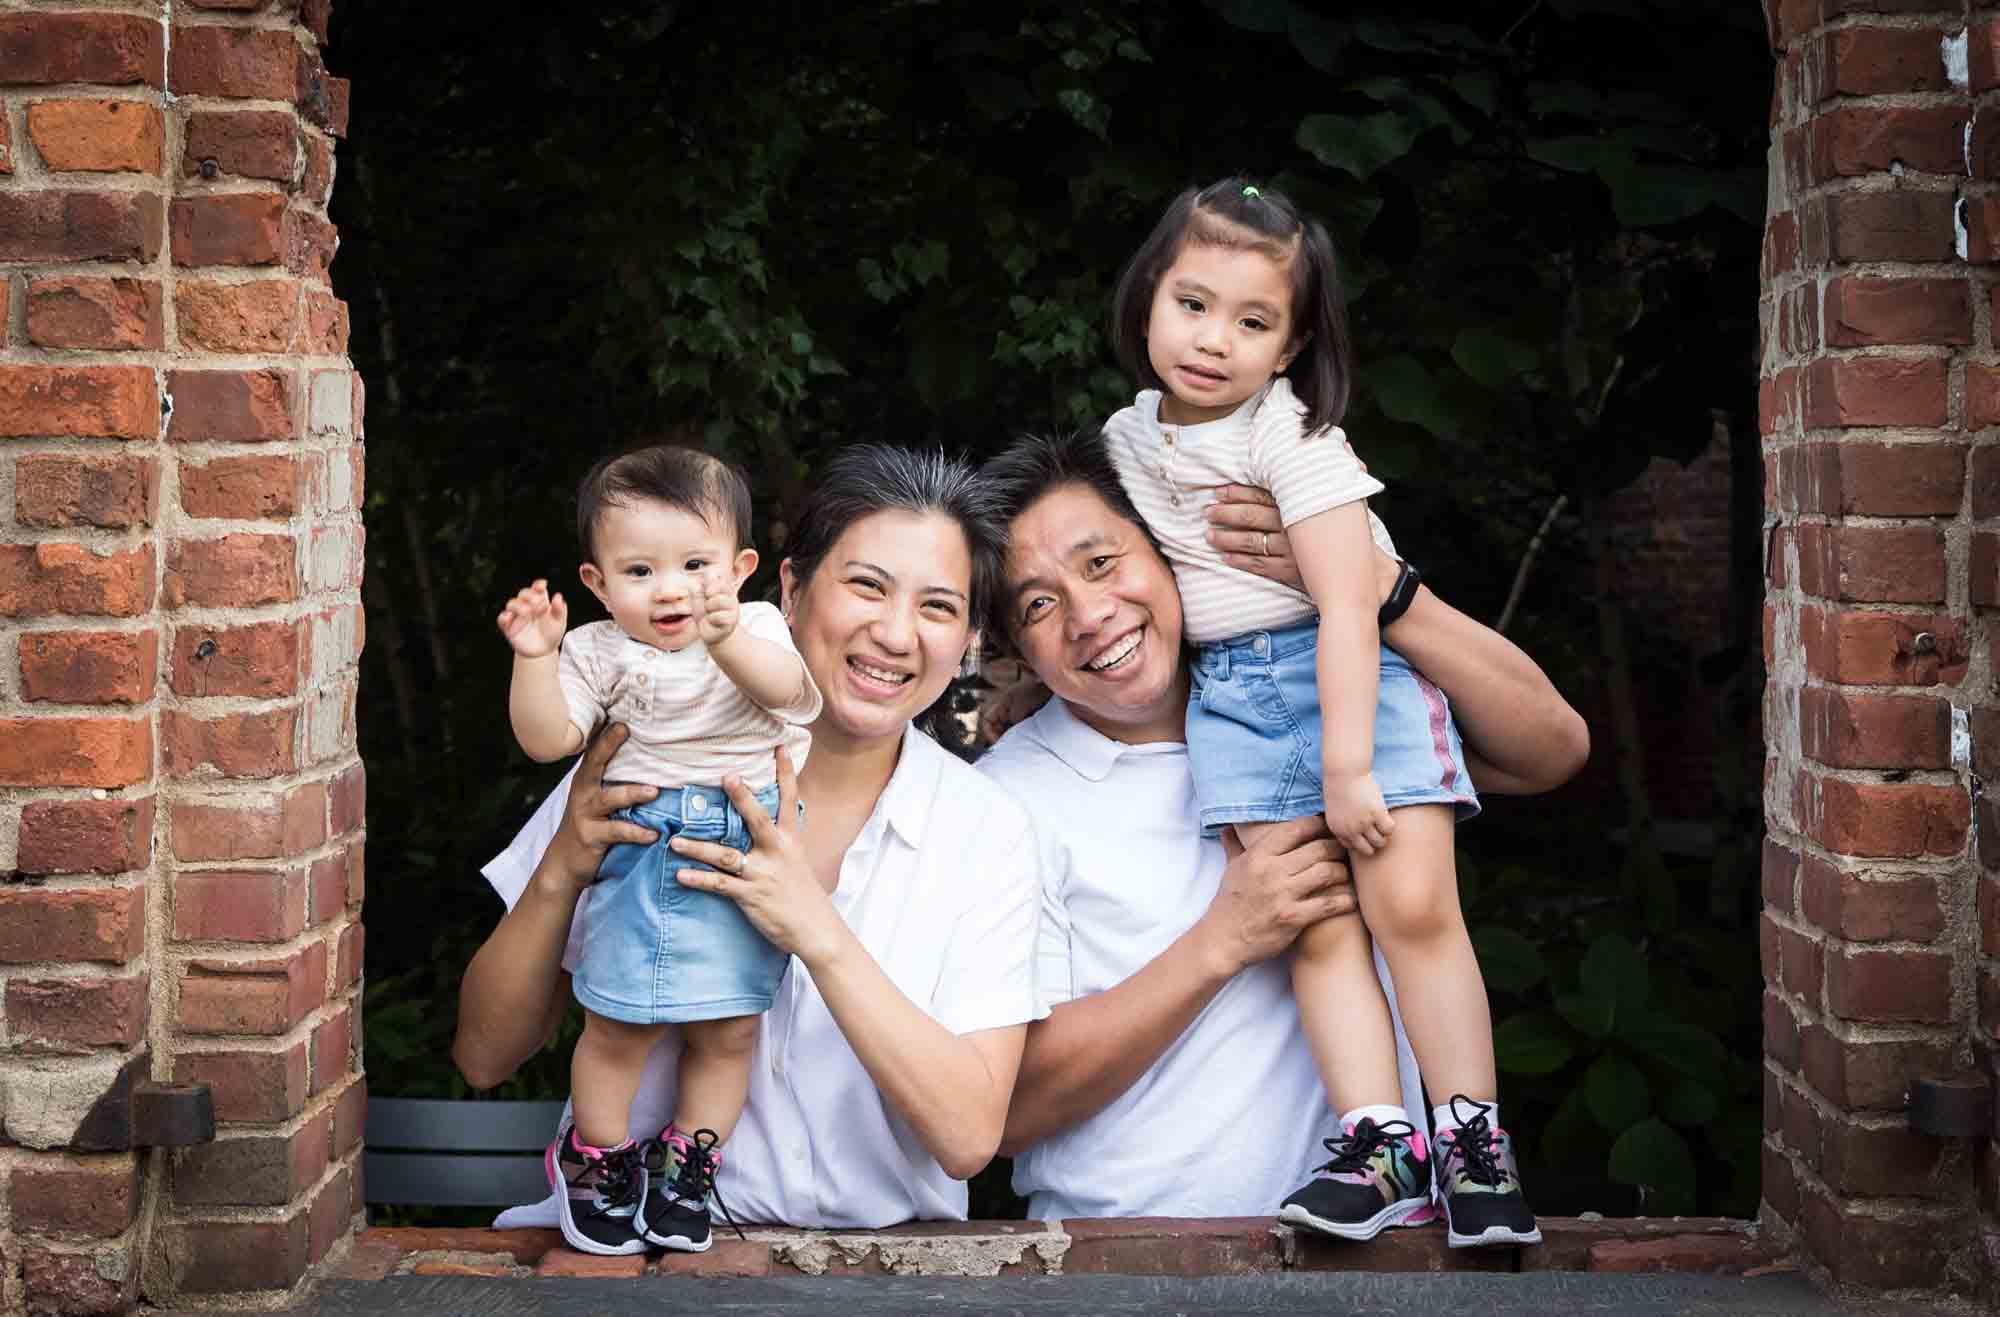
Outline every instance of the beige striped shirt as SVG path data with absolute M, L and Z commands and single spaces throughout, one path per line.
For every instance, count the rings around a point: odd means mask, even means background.
M 634 639 L 608 619 L 571 630 L 562 641 L 559 674 L 571 721 L 588 737 L 602 721 L 620 721 L 632 731 L 607 768 L 606 779 L 662 786 L 717 785 L 725 774 L 738 773 L 754 791 L 775 783 L 775 748 L 784 745 L 795 769 L 803 767 L 811 741 L 806 726 L 820 716 L 822 697 L 801 663 L 804 687 L 792 707 L 767 710 L 754 702 L 716 665 L 699 639 L 679 651 L 664 651 Z M 775 605 L 754 601 L 741 606 L 738 626 L 796 653 L 789 629 Z
M 1214 486 L 1232 483 L 1267 489 L 1277 501 L 1282 524 L 1289 527 L 1309 517 L 1380 492 L 1385 486 L 1365 473 L 1337 426 L 1307 438 L 1303 432 L 1304 409 L 1282 376 L 1227 417 L 1197 425 L 1175 426 L 1159 420 L 1160 391 L 1146 390 L 1107 421 L 1105 432 L 1119 475 L 1140 514 L 1163 547 L 1176 576 L 1183 606 L 1185 637 L 1198 644 L 1295 624 L 1317 613 L 1311 597 L 1303 591 L 1227 566 L 1206 538 L 1205 510 L 1214 500 Z M 1396 551 L 1385 527 L 1371 512 L 1368 517 L 1374 542 L 1393 557 Z

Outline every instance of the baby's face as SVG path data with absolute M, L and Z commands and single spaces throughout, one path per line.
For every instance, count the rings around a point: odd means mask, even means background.
M 647 500 L 608 505 L 599 516 L 594 536 L 595 561 L 583 564 L 580 575 L 623 631 L 643 643 L 668 651 L 680 650 L 696 639 L 702 597 L 735 593 L 742 583 L 744 554 L 736 552 L 734 530 L 682 509 Z
M 1289 261 L 1277 261 L 1255 249 L 1224 247 L 1188 242 L 1161 277 L 1155 291 L 1148 324 L 1147 347 L 1150 363 L 1166 389 L 1159 415 L 1170 424 L 1193 425 L 1225 417 L 1285 369 L 1298 349 L 1297 334 L 1290 312 L 1292 293 Z

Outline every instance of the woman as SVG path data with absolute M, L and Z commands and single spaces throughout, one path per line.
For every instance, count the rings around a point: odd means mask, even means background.
M 876 1228 L 914 1218 L 964 1218 L 967 1179 L 990 1160 L 1000 1140 L 1028 1021 L 1038 1015 L 1032 970 L 1041 877 L 1027 815 L 1004 793 L 913 728 L 968 658 L 997 582 L 1000 542 L 987 497 L 966 464 L 873 445 L 846 450 L 829 464 L 781 569 L 782 607 L 825 702 L 803 774 L 779 759 L 780 808 L 775 823 L 739 784 L 729 789 L 756 842 L 749 855 L 676 838 L 675 848 L 713 867 L 699 885 L 735 899 L 758 930 L 795 959 L 758 1036 L 747 1106 L 717 1184 L 722 1205 L 745 1221 Z M 611 842 L 651 840 L 649 831 L 608 817 L 613 810 L 651 797 L 652 788 L 603 785 L 602 770 L 622 732 L 613 728 L 586 754 L 569 791 L 559 788 L 486 875 L 512 907 L 466 971 L 454 1058 L 475 1088 L 491 1087 L 547 1041 L 566 1007 L 575 910 Z M 669 1039 L 650 1058 L 631 1117 L 635 1137 L 655 1135 L 672 1111 L 674 1047 Z M 504 1216 L 505 1224 L 553 1224 L 554 1199 Z

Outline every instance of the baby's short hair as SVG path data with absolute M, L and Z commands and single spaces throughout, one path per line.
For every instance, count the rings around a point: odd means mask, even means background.
M 600 460 L 581 481 L 577 495 L 577 535 L 584 559 L 595 561 L 594 531 L 606 507 L 648 500 L 678 509 L 733 532 L 737 551 L 751 547 L 752 499 L 747 480 L 736 466 L 702 451 L 676 445 L 654 445 Z

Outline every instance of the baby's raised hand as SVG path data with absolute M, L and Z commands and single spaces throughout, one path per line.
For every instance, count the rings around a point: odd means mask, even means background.
M 521 590 L 508 602 L 497 617 L 498 626 L 517 655 L 523 658 L 541 658 L 556 653 L 567 628 L 567 606 L 560 593 L 550 594 L 545 579 L 538 579 L 532 585 Z
M 1371 772 L 1350 777 L 1325 779 L 1324 790 L 1325 816 L 1329 830 L 1352 854 L 1368 858 L 1385 847 L 1395 825 Z
M 694 590 L 694 607 L 700 638 L 706 646 L 714 646 L 726 641 L 737 629 L 740 607 L 735 590 L 722 580 L 712 579 L 705 575 L 696 579 Z

